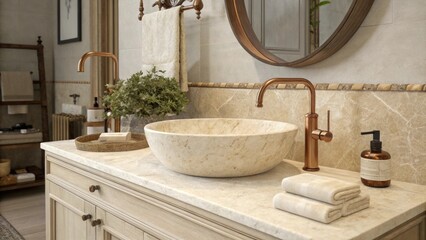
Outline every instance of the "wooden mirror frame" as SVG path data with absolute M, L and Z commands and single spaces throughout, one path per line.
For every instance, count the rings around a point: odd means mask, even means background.
M 270 53 L 259 41 L 252 27 L 248 17 L 245 5 L 244 0 L 224 0 L 229 22 L 236 37 L 245 50 L 257 59 L 265 63 L 278 66 L 297 67 L 302 67 L 317 63 L 329 57 L 335 53 L 347 43 L 359 28 L 367 15 L 374 1 L 375 0 L 353 0 L 353 1 L 345 17 L 331 36 L 313 52 L 302 58 L 297 60 L 288 62 Z

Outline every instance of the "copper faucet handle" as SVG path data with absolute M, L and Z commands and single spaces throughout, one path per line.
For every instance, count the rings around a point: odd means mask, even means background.
M 312 133 L 312 137 L 317 140 L 326 141 L 324 142 L 329 142 L 333 139 L 333 135 L 331 131 L 330 130 L 330 110 L 328 110 L 327 113 L 327 130 L 323 130 L 319 129 L 313 131 Z

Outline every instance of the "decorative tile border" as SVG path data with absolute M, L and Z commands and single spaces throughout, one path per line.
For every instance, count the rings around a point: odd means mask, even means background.
M 418 92 L 426 92 L 426 84 L 363 84 L 341 83 L 321 83 L 317 84 L 314 84 L 317 90 L 359 91 L 379 91 Z M 259 89 L 262 85 L 262 83 L 227 83 L 205 82 L 189 82 L 189 87 L 212 88 L 220 88 L 243 89 Z M 305 89 L 306 87 L 301 84 L 276 84 L 269 87 L 272 88 L 281 89 L 296 90 Z M 47 81 L 47 83 L 56 84 L 92 84 L 88 81 Z
M 47 83 L 58 84 L 92 84 L 88 81 L 47 81 Z
M 360 84 L 338 83 L 321 83 L 317 84 L 314 84 L 317 90 L 359 91 L 379 91 L 416 92 L 426 92 L 426 84 Z M 259 89 L 262 85 L 262 83 L 224 83 L 202 82 L 189 82 L 189 87 L 212 88 L 221 88 L 244 89 Z M 283 89 L 305 89 L 306 87 L 301 84 L 277 84 L 269 86 L 270 88 Z

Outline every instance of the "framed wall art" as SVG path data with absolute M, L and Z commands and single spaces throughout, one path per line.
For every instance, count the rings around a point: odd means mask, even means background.
M 58 44 L 62 44 L 81 41 L 81 0 L 57 0 L 58 24 Z

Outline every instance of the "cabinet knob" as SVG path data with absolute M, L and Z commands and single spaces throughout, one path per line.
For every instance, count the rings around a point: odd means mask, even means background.
M 87 214 L 82 216 L 82 220 L 85 221 L 92 218 L 92 215 L 91 214 Z
M 91 226 L 95 227 L 96 226 L 101 224 L 101 219 L 97 219 L 91 222 Z
M 98 185 L 92 185 L 89 187 L 89 191 L 93 193 L 94 192 L 97 190 L 100 190 L 100 186 Z

